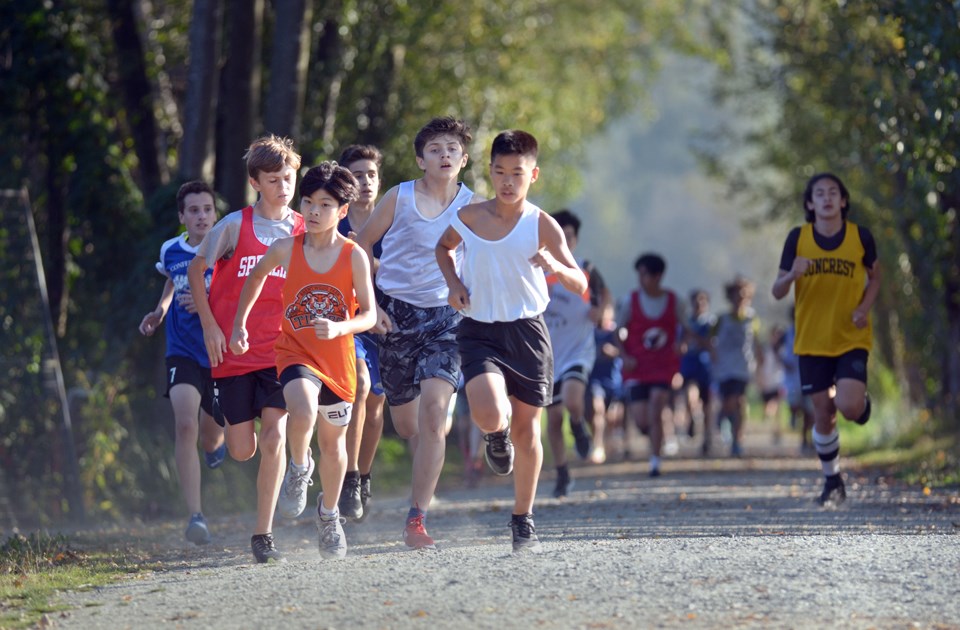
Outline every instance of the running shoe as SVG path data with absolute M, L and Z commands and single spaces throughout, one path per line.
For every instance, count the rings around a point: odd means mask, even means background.
M 215 469 L 222 465 L 226 456 L 226 444 L 224 443 L 218 448 L 211 452 L 204 452 L 205 462 L 209 469 Z
M 185 532 L 185 536 L 188 541 L 197 545 L 203 545 L 208 544 L 211 540 L 211 536 L 206 522 L 202 513 L 194 513 L 191 517 Z
M 343 517 L 358 520 L 362 518 L 363 514 L 363 505 L 361 493 L 361 485 L 359 476 L 356 477 L 346 478 L 345 477 L 338 503 L 338 508 L 340 513 Z
M 564 467 L 562 468 L 558 468 L 555 487 L 552 495 L 556 498 L 562 498 L 567 496 L 574 486 L 574 481 L 571 477 L 568 468 Z
M 525 514 L 523 515 L 513 515 L 509 524 L 512 531 L 512 543 L 513 553 L 542 553 L 542 547 L 536 533 L 533 519 L 531 514 Z
M 362 513 L 359 520 L 364 520 L 369 514 L 369 510 L 368 506 L 371 496 L 372 498 L 371 485 L 371 480 L 370 476 L 361 476 L 360 483 L 360 494 L 362 510 Z
M 313 485 L 312 475 L 315 468 L 315 463 L 312 457 L 312 451 L 308 449 L 308 470 L 304 473 L 295 468 L 292 459 L 288 465 L 288 470 L 283 481 L 278 498 L 277 509 L 282 516 L 288 519 L 295 519 L 304 511 L 307 501 L 307 487 Z
M 320 514 L 320 509 L 323 494 L 321 493 L 317 500 L 316 525 L 318 533 L 319 551 L 324 558 L 342 558 L 346 556 L 347 550 L 347 544 L 342 525 L 345 521 L 338 513 L 328 519 Z
M 279 562 L 285 561 L 282 554 L 277 550 L 272 532 L 265 534 L 256 534 L 251 537 L 251 545 L 254 556 L 258 563 Z
M 865 401 L 865 406 L 864 410 L 860 416 L 853 421 L 860 425 L 865 425 L 869 421 L 871 414 L 872 408 L 871 401 L 869 395 L 867 395 Z
M 845 485 L 839 473 L 826 477 L 824 487 L 818 501 L 821 506 L 826 506 L 830 505 L 837 506 L 843 503 L 846 499 L 846 494 Z
M 586 460 L 590 455 L 592 444 L 591 438 L 584 425 L 583 421 L 575 423 L 571 421 L 570 425 L 571 431 L 573 435 L 575 443 L 575 449 L 581 460 Z
M 408 518 L 406 524 L 403 534 L 403 540 L 407 547 L 411 549 L 419 549 L 436 550 L 436 546 L 434 541 L 427 533 L 423 523 L 424 515 Z
M 486 441 L 485 450 L 485 458 L 488 465 L 494 473 L 500 476 L 507 476 L 513 471 L 514 447 L 509 437 L 510 431 L 509 427 L 504 430 L 485 434 L 483 439 Z

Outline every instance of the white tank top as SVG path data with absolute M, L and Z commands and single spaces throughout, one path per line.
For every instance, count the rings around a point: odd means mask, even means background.
M 382 244 L 383 250 L 376 278 L 377 286 L 387 295 L 422 308 L 442 306 L 447 304 L 448 288 L 437 263 L 435 251 L 436 244 L 458 210 L 472 199 L 473 193 L 465 184 L 461 184 L 457 195 L 447 208 L 437 217 L 430 219 L 424 217 L 416 207 L 414 181 L 400 183 L 397 198 L 393 222 L 383 237 Z M 463 248 L 458 248 L 456 254 L 457 270 L 461 265 Z
M 530 260 L 539 249 L 539 229 L 540 209 L 526 201 L 520 220 L 508 234 L 500 240 L 492 241 L 481 238 L 472 232 L 460 219 L 458 215 L 454 215 L 450 225 L 462 236 L 464 248 L 463 261 L 460 274 L 470 296 L 470 307 L 462 311 L 464 316 L 482 322 L 504 322 L 530 318 L 543 313 L 548 303 L 548 290 L 545 275 L 542 269 L 531 264 Z
M 582 294 L 575 294 L 567 289 L 554 277 L 548 277 L 549 303 L 544 314 L 544 319 L 550 335 L 554 358 L 554 375 L 555 381 L 574 366 L 583 366 L 588 375 L 593 366 L 596 356 L 595 334 L 596 324 L 589 318 L 591 307 L 589 289 Z M 582 261 L 578 261 L 582 270 L 583 266 Z

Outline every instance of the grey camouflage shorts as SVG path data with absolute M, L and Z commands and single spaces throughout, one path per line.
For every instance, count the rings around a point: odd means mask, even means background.
M 382 383 L 389 405 L 396 406 L 406 404 L 420 395 L 420 381 L 431 378 L 439 378 L 449 382 L 456 391 L 460 376 L 460 358 L 456 334 L 462 315 L 448 305 L 436 307 L 418 307 L 400 300 L 381 294 L 378 302 L 393 322 L 393 330 L 380 337 L 380 368 Z

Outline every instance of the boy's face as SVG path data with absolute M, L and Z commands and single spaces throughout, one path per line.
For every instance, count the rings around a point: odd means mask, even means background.
M 372 160 L 362 159 L 351 163 L 345 167 L 357 178 L 359 185 L 359 191 L 360 195 L 358 201 L 360 205 L 370 206 L 373 205 L 379 192 L 380 184 L 379 169 L 376 163 Z
M 509 204 L 524 200 L 527 195 L 530 185 L 538 179 L 539 173 L 539 168 L 534 157 L 527 155 L 509 154 L 511 155 L 496 155 L 490 166 L 490 175 L 496 197 L 498 201 Z
M 308 196 L 301 196 L 300 211 L 304 218 L 305 230 L 312 233 L 335 229 L 338 222 L 346 215 L 349 204 L 340 205 L 337 199 L 324 189 L 318 189 Z
M 208 192 L 188 193 L 184 198 L 184 210 L 178 214 L 180 221 L 186 228 L 190 242 L 199 243 L 216 221 L 217 216 L 213 198 Z
M 422 151 L 423 155 L 416 158 L 418 166 L 428 175 L 444 177 L 455 180 L 461 169 L 465 167 L 468 159 L 459 139 L 451 135 L 441 135 L 430 139 L 424 146 Z
M 816 218 L 823 220 L 835 219 L 842 216 L 842 209 L 846 207 L 847 203 L 843 197 L 839 185 L 832 178 L 825 177 L 814 184 L 811 194 L 812 201 L 807 203 L 807 209 L 813 211 Z
M 568 247 L 571 251 L 575 250 L 578 242 L 578 238 L 574 229 L 572 225 L 567 225 L 562 228 L 565 236 Z
M 692 306 L 695 313 L 698 314 L 706 313 L 709 308 L 709 297 L 704 293 L 696 293 L 691 301 Z
M 662 274 L 654 274 L 647 270 L 646 267 L 641 266 L 638 270 L 639 283 L 642 289 L 647 293 L 654 293 L 659 289 L 662 278 Z
M 288 205 L 293 196 L 296 180 L 296 170 L 285 164 L 279 171 L 271 172 L 260 172 L 256 179 L 250 178 L 250 185 L 259 193 L 266 204 L 276 207 Z

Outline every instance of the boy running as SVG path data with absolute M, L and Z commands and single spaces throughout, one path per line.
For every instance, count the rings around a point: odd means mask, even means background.
M 514 472 L 515 502 L 511 522 L 514 552 L 542 550 L 534 525 L 532 510 L 542 461 L 540 433 L 541 409 L 552 401 L 553 353 L 543 316 L 549 297 L 545 274 L 554 274 L 562 285 L 576 296 L 588 289 L 588 280 L 567 247 L 562 230 L 554 219 L 525 199 L 530 186 L 538 177 L 536 138 L 521 130 L 502 131 L 492 142 L 490 173 L 496 198 L 462 208 L 436 246 L 436 257 L 449 289 L 449 304 L 464 314 L 457 337 L 463 365 L 465 385 L 473 421 L 485 432 L 487 461 L 498 475 Z M 462 242 L 464 254 L 462 270 L 458 276 L 456 257 Z
M 432 501 L 445 456 L 445 426 L 450 400 L 459 383 L 460 361 L 455 338 L 460 316 L 447 302 L 448 289 L 435 258 L 434 247 L 457 211 L 472 200 L 474 194 L 457 179 L 468 158 L 466 148 L 473 136 L 464 121 L 448 117 L 433 119 L 419 131 L 414 142 L 417 163 L 424 173 L 422 178 L 390 188 L 356 238 L 371 259 L 375 242 L 382 240 L 383 249 L 376 275 L 378 318 L 374 332 L 382 334 L 380 345 L 381 376 L 394 426 L 400 436 L 417 443 L 413 455 L 411 504 L 403 534 L 404 543 L 411 549 L 437 549 L 424 524 L 427 509 Z
M 773 296 L 779 300 L 789 293 L 791 285 L 795 285 L 795 315 L 796 333 L 794 349 L 797 355 L 802 391 L 811 397 L 814 411 L 813 443 L 822 465 L 825 481 L 819 501 L 822 505 L 842 503 L 846 498 L 845 486 L 840 474 L 836 410 L 862 426 L 870 419 L 871 404 L 866 392 L 868 355 L 872 344 L 872 332 L 869 313 L 878 295 L 880 274 L 875 242 L 869 230 L 847 220 L 850 209 L 849 193 L 840 179 L 832 173 L 819 173 L 808 181 L 803 196 L 806 224 L 791 231 L 785 242 L 778 275 L 772 289 Z
M 300 159 L 290 140 L 270 135 L 256 140 L 248 149 L 245 158 L 250 184 L 260 195 L 256 203 L 226 216 L 212 228 L 202 243 L 188 271 L 191 290 L 203 328 L 203 336 L 217 390 L 217 399 L 226 421 L 226 440 L 231 456 L 238 461 L 246 461 L 256 453 L 259 444 L 261 458 L 257 482 L 257 516 L 251 544 L 256 561 L 283 560 L 272 536 L 272 522 L 284 473 L 287 418 L 281 385 L 277 377 L 274 345 L 279 334 L 283 309 L 281 290 L 286 272 L 281 267 L 271 271 L 249 317 L 250 329 L 249 350 L 241 356 L 228 352 L 227 339 L 232 330 L 238 299 L 246 278 L 273 241 L 304 232 L 303 217 L 288 207 L 293 195 Z M 286 516 L 295 517 L 305 508 L 306 490 L 315 463 L 309 458 L 293 459 L 279 510 Z M 214 268 L 208 301 L 203 277 L 211 261 Z M 258 417 L 262 420 L 258 437 L 253 420 Z
M 186 227 L 186 232 L 165 242 L 161 248 L 157 270 L 168 278 L 156 309 L 144 316 L 139 328 L 143 335 L 152 336 L 167 313 L 166 338 L 167 397 L 171 400 L 175 421 L 175 457 L 181 491 L 191 515 L 185 533 L 188 541 L 200 545 L 210 543 L 210 533 L 201 508 L 201 472 L 196 450 L 199 412 L 199 433 L 208 468 L 214 469 L 221 465 L 225 457 L 223 430 L 214 420 L 213 380 L 203 342 L 202 329 L 189 288 L 187 269 L 205 235 L 217 220 L 213 190 L 204 181 L 192 181 L 180 186 L 176 198 L 180 223 Z M 204 281 L 209 282 L 210 274 L 205 274 Z
M 282 267 L 287 272 L 282 292 L 284 306 L 281 333 L 276 343 L 277 367 L 289 416 L 289 439 L 293 458 L 310 457 L 307 445 L 316 425 L 320 456 L 321 493 L 318 497 L 317 522 L 320 554 L 329 558 L 345 557 L 347 546 L 337 505 L 347 465 L 345 438 L 357 385 L 356 352 L 354 346 L 354 334 L 372 327 L 376 320 L 369 266 L 364 251 L 338 232 L 337 223 L 347 215 L 348 204 L 358 197 L 357 180 L 345 169 L 325 161 L 306 172 L 301 185 L 301 211 L 305 221 L 306 233 L 276 241 L 252 270 L 240 295 L 230 346 L 236 356 L 249 350 L 247 322 L 252 306 L 272 270 Z

